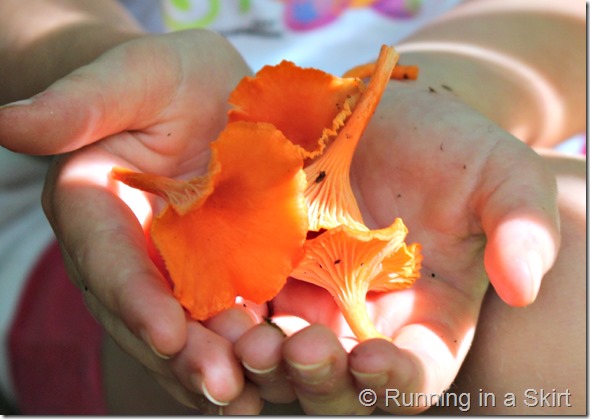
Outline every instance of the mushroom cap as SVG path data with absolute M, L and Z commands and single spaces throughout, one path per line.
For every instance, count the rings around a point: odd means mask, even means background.
M 177 195 L 184 185 L 192 198 L 193 205 L 183 213 L 170 204 L 152 222 L 152 238 L 163 258 L 173 284 L 173 293 L 194 319 L 203 320 L 233 305 L 237 295 L 259 304 L 272 299 L 281 289 L 290 273 L 302 256 L 302 248 L 307 232 L 307 208 L 303 195 L 306 184 L 300 151 L 272 125 L 260 123 L 238 122 L 228 124 L 217 140 L 211 143 L 213 161 L 209 167 L 218 168 L 199 181 L 206 196 L 201 198 L 190 182 L 169 180 L 168 183 L 179 182 L 172 188 Z M 136 174 L 135 178 L 141 177 L 143 183 L 149 183 L 152 174 Z M 166 197 L 170 192 L 160 192 Z
M 303 157 L 312 160 L 306 165 L 307 183 L 306 197 L 310 209 L 309 214 L 310 230 L 317 231 L 345 224 L 367 231 L 350 185 L 349 174 L 350 165 L 357 145 L 386 87 L 400 55 L 392 48 L 383 45 L 377 63 L 370 65 L 373 72 L 370 84 L 367 88 L 358 78 L 340 78 L 316 69 L 298 67 L 289 61 L 283 61 L 277 66 L 265 66 L 253 77 L 244 78 L 232 93 L 229 100 L 233 107 L 229 112 L 229 121 L 244 120 L 272 123 L 294 143 L 302 147 Z
M 265 66 L 253 77 L 245 77 L 230 95 L 229 101 L 233 106 L 228 115 L 230 121 L 244 120 L 258 122 L 267 122 L 273 124 L 290 140 L 301 147 L 305 158 L 313 158 L 322 153 L 326 145 L 342 126 L 364 88 L 363 82 L 354 78 L 340 78 L 316 69 L 299 67 L 287 60 L 275 66 Z
M 361 289 L 368 291 L 386 291 L 405 288 L 412 285 L 417 277 L 417 272 L 420 268 L 421 257 L 419 253 L 421 247 L 417 244 L 408 247 L 404 242 L 408 231 L 402 220 L 398 217 L 389 227 L 376 230 L 359 230 L 343 225 L 323 232 L 311 240 L 307 240 L 304 246 L 304 257 L 297 267 L 292 273 L 292 277 L 319 285 L 326 289 L 333 295 L 339 294 L 342 290 Z
M 397 218 L 388 228 L 362 231 L 343 225 L 326 231 L 305 243 L 303 259 L 291 274 L 294 278 L 314 284 L 327 290 L 335 299 L 349 325 L 360 341 L 374 337 L 384 337 L 375 328 L 370 320 L 366 310 L 366 294 L 370 291 L 391 291 L 411 287 L 418 277 L 421 263 L 420 247 L 417 243 L 407 247 L 404 241 L 408 231 L 401 219 Z

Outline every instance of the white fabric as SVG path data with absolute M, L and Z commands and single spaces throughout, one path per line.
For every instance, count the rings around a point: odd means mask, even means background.
M 211 21 L 208 27 L 225 35 L 242 55 L 255 72 L 266 64 L 274 65 L 284 59 L 292 61 L 303 67 L 311 66 L 337 75 L 356 65 L 375 60 L 381 44 L 394 44 L 431 20 L 458 4 L 461 0 L 424 0 L 420 11 L 412 18 L 392 18 L 381 15 L 369 7 L 348 9 L 329 24 L 312 30 L 296 31 L 285 26 L 283 19 L 284 7 L 283 2 L 276 0 L 250 0 L 248 12 L 237 12 L 242 0 L 188 0 L 184 21 L 188 24 L 192 22 L 202 22 L 215 3 L 221 8 L 217 17 Z M 162 32 L 168 30 L 162 16 L 173 16 L 178 22 L 183 20 L 181 13 L 171 0 L 121 0 L 122 4 L 150 31 Z M 326 3 L 331 0 L 320 0 Z

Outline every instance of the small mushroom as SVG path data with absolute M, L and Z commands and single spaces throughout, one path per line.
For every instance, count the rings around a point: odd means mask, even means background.
M 404 241 L 407 234 L 407 229 L 401 219 L 396 219 L 388 228 L 370 231 L 362 231 L 343 225 L 326 231 L 305 243 L 303 259 L 290 276 L 314 284 L 327 290 L 334 298 L 355 336 L 361 341 L 373 338 L 389 339 L 377 331 L 367 311 L 366 304 L 366 294 L 370 291 L 382 292 L 403 289 L 412 286 L 418 277 L 422 258 L 419 244 L 406 245 Z
M 212 155 L 207 176 L 187 181 L 182 181 L 118 169 L 113 170 L 113 178 L 132 186 L 164 197 L 170 204 L 153 220 L 151 233 L 155 244 L 162 256 L 173 284 L 173 293 L 194 319 L 203 320 L 233 305 L 237 295 L 259 304 L 272 299 L 281 289 L 290 273 L 302 257 L 302 248 L 307 232 L 307 209 L 303 194 L 306 183 L 300 150 L 285 138 L 283 134 L 270 124 L 243 122 L 229 123 L 217 140 L 211 143 Z

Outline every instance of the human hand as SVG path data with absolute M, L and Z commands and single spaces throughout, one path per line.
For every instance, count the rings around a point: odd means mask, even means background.
M 442 89 L 430 89 L 412 84 L 392 82 L 357 150 L 351 171 L 351 181 L 367 225 L 373 229 L 389 225 L 395 217 L 402 217 L 410 232 L 406 242 L 421 242 L 424 257 L 421 277 L 412 288 L 390 293 L 370 294 L 367 300 L 368 310 L 381 333 L 392 338 L 393 344 L 381 339 L 368 340 L 357 345 L 338 308 L 329 293 L 310 284 L 291 280 L 273 302 L 276 315 L 294 316 L 316 325 L 296 328 L 301 330 L 286 339 L 266 326 L 259 326 L 246 333 L 236 344 L 238 356 L 255 371 L 248 376 L 260 386 L 263 397 L 274 402 L 290 402 L 294 390 L 304 411 L 311 414 L 371 413 L 375 406 L 365 407 L 359 401 L 359 392 L 364 389 L 374 389 L 377 399 L 376 406 L 394 413 L 416 413 L 428 408 L 424 401 L 435 402 L 429 395 L 439 395 L 451 385 L 472 342 L 480 308 L 489 279 L 499 296 L 510 305 L 523 306 L 534 302 L 542 277 L 554 262 L 559 244 L 555 181 L 538 156 L 528 147 Z M 278 324 L 289 327 L 286 318 L 277 317 Z
M 257 321 L 250 311 L 237 308 L 204 325 L 188 319 L 146 251 L 145 231 L 151 217 L 153 205 L 143 194 L 115 184 L 107 177 L 113 165 L 174 177 L 191 177 L 207 169 L 209 155 L 209 143 L 225 125 L 228 94 L 249 70 L 237 53 L 220 36 L 204 31 L 187 31 L 168 35 L 138 38 L 114 48 L 87 66 L 79 69 L 34 98 L 32 102 L 4 108 L 0 111 L 0 144 L 15 151 L 39 155 L 62 154 L 49 169 L 43 197 L 43 205 L 61 246 L 71 279 L 81 289 L 88 307 L 117 343 L 143 364 L 168 391 L 185 404 L 207 411 L 218 408 L 197 395 L 206 394 L 208 399 L 223 404 L 226 413 L 257 413 L 261 406 L 256 389 L 245 384 L 241 367 L 233 355 L 232 340 Z

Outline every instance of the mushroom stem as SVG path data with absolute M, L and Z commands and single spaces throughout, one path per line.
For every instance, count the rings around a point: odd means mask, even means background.
M 367 230 L 363 223 L 363 219 L 351 189 L 349 177 L 350 166 L 358 143 L 375 110 L 388 83 L 391 72 L 399 58 L 399 54 L 391 47 L 383 46 L 375 66 L 375 71 L 368 86 L 359 99 L 353 111 L 333 142 L 321 156 L 304 169 L 306 173 L 308 185 L 305 195 L 309 205 L 310 230 L 317 231 L 323 228 L 333 228 L 341 224 L 352 226 L 360 230 Z M 346 208 L 347 212 L 343 215 L 337 208 Z M 317 181 L 321 173 L 325 181 Z
M 346 321 L 354 334 L 360 342 L 374 338 L 378 338 L 385 339 L 390 341 L 391 339 L 380 333 L 376 328 L 367 311 L 366 298 L 366 291 L 364 292 L 357 292 L 339 296 L 336 301 L 340 308 Z
M 370 82 L 366 90 L 359 99 L 356 106 L 332 145 L 324 155 L 333 154 L 339 155 L 342 160 L 347 162 L 347 168 L 349 168 L 357 145 L 364 131 L 376 109 L 390 79 L 390 75 L 399 58 L 399 54 L 392 48 L 384 45 L 381 49 L 379 57 L 375 65 L 375 69 Z M 321 156 L 318 161 L 322 160 Z

